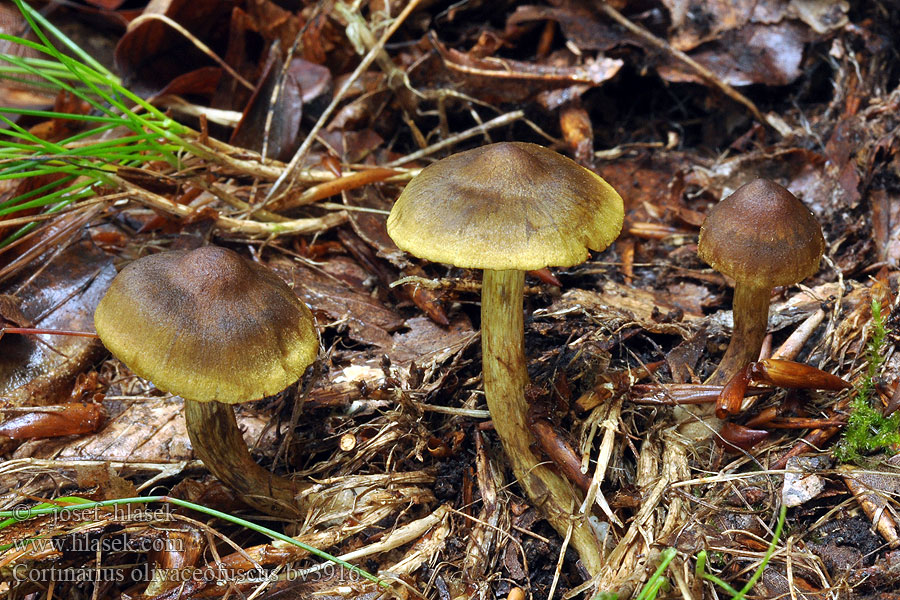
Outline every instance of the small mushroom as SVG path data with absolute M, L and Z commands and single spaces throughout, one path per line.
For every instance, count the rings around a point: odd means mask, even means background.
M 811 211 L 785 188 L 770 180 L 758 179 L 744 185 L 711 209 L 701 228 L 698 246 L 699 257 L 713 268 L 734 280 L 733 318 L 734 322 L 733 335 L 724 356 L 707 383 L 722 385 L 749 363 L 757 360 L 766 331 L 771 292 L 774 287 L 792 285 L 816 273 L 824 248 L 824 240 L 821 228 Z
M 484 389 L 493 424 L 520 485 L 562 536 L 572 527 L 572 541 L 587 569 L 596 575 L 603 563 L 592 529 L 585 519 L 572 516 L 580 501 L 570 483 L 544 464 L 530 448 L 534 439 L 528 425 L 525 387 L 528 381 L 524 352 L 523 299 L 525 271 L 551 266 L 573 266 L 587 259 L 589 250 L 603 250 L 619 235 L 623 222 L 623 201 L 617 192 L 599 176 L 555 152 L 538 145 L 514 142 L 493 144 L 453 155 L 429 166 L 409 182 L 392 209 L 387 222 L 388 233 L 401 249 L 427 260 L 483 270 L 481 322 Z
M 196 454 L 214 475 L 242 496 L 246 503 L 273 516 L 302 516 L 302 496 L 305 486 L 277 476 L 259 466 L 251 457 L 235 421 L 232 404 L 256 400 L 278 393 L 300 378 L 317 356 L 319 344 L 313 315 L 288 286 L 274 273 L 228 249 L 209 246 L 190 251 L 173 251 L 148 256 L 131 263 L 116 276 L 94 313 L 96 330 L 105 346 L 135 373 L 153 382 L 160 389 L 184 398 L 187 430 Z

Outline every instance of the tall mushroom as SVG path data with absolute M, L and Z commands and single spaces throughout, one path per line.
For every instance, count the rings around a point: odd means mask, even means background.
M 244 502 L 270 515 L 299 517 L 304 513 L 302 493 L 305 486 L 270 473 L 253 461 L 238 428 L 231 405 L 274 395 L 299 379 L 318 354 L 318 338 L 312 313 L 275 273 L 225 248 L 209 246 L 190 251 L 174 251 L 148 256 L 131 263 L 116 276 L 94 313 L 96 329 L 105 346 L 135 373 L 153 382 L 160 389 L 184 398 L 187 430 L 196 454 L 214 475 L 241 495 Z
M 821 228 L 811 211 L 784 187 L 770 180 L 758 179 L 742 186 L 711 209 L 702 225 L 698 245 L 699 256 L 713 268 L 734 280 L 733 318 L 734 324 L 733 334 L 726 352 L 708 383 L 722 385 L 748 363 L 757 360 L 766 331 L 771 292 L 774 287 L 792 285 L 815 273 L 824 250 L 824 240 Z
M 410 181 L 394 205 L 387 222 L 388 233 L 400 248 L 421 258 L 467 268 L 483 269 L 481 322 L 484 391 L 495 428 L 520 485 L 562 536 L 573 526 L 572 541 L 588 571 L 597 574 L 602 564 L 598 545 L 586 518 L 575 519 L 572 512 L 580 500 L 570 484 L 541 461 L 531 449 L 533 438 L 528 426 L 524 390 L 528 381 L 524 351 L 523 296 L 525 271 L 551 266 L 571 266 L 585 261 L 589 250 L 603 250 L 619 235 L 623 222 L 623 201 L 617 192 L 600 177 L 571 160 L 539 145 L 513 142 L 493 144 L 453 155 L 429 166 Z

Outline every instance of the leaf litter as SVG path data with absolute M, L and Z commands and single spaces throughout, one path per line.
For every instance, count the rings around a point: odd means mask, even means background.
M 212 243 L 228 246 L 274 269 L 315 312 L 323 346 L 317 364 L 300 385 L 239 411 L 238 422 L 255 459 L 290 477 L 311 478 L 320 500 L 305 521 L 271 523 L 293 537 L 360 565 L 391 583 L 390 593 L 316 564 L 299 548 L 181 510 L 148 524 L 111 513 L 87 524 L 38 518 L 0 530 L 6 542 L 44 536 L 57 544 L 6 549 L 1 564 L 14 578 L 0 587 L 6 597 L 44 593 L 50 565 L 97 573 L 141 565 L 146 578 L 58 582 L 55 593 L 77 597 L 359 597 L 500 598 L 594 597 L 600 591 L 637 595 L 669 546 L 679 551 L 668 572 L 669 598 L 731 597 L 693 569 L 704 550 L 707 570 L 739 589 L 758 567 L 773 534 L 784 480 L 810 482 L 788 513 L 788 529 L 751 592 L 759 597 L 848 598 L 890 597 L 897 592 L 896 468 L 886 455 L 835 468 L 825 458 L 847 412 L 847 393 L 762 388 L 733 425 L 759 427 L 764 414 L 822 423 L 810 429 L 772 429 L 750 449 L 712 441 L 691 404 L 673 409 L 668 399 L 705 397 L 700 385 L 715 367 L 731 333 L 730 283 L 695 256 L 699 225 L 716 202 L 755 177 L 773 178 L 806 202 L 824 228 L 827 257 L 815 277 L 774 295 L 769 324 L 773 348 L 856 383 L 864 372 L 873 298 L 879 300 L 891 331 L 877 388 L 883 402 L 897 393 L 896 306 L 900 192 L 897 152 L 898 67 L 892 34 L 900 15 L 889 3 L 855 7 L 843 1 L 586 3 L 559 0 L 527 4 L 392 2 L 278 4 L 261 0 L 231 3 L 153 2 L 145 9 L 108 2 L 50 9 L 51 21 L 79 23 L 82 44 L 93 34 L 117 43 L 114 55 L 102 56 L 129 85 L 187 124 L 207 155 L 184 154 L 180 163 L 121 164 L 109 188 L 53 217 L 28 209 L 3 212 L 5 233 L 28 222 L 39 226 L 0 252 L 0 317 L 5 326 L 92 330 L 92 309 L 117 268 L 145 254 Z M 418 261 L 396 249 L 383 230 L 384 213 L 417 169 L 452 152 L 499 140 L 534 141 L 565 152 L 606 178 L 626 199 L 626 227 L 612 248 L 577 267 L 554 271 L 562 286 L 527 280 L 526 347 L 541 448 L 583 488 L 606 566 L 592 575 L 511 480 L 481 395 L 477 273 Z M 33 440 L 4 439 L 0 481 L 5 507 L 65 495 L 108 501 L 156 489 L 221 510 L 256 518 L 194 459 L 177 402 L 138 378 L 90 339 L 6 334 L 0 340 L 1 394 L 7 431 L 30 431 L 14 419 L 29 407 L 74 417 L 85 402 L 102 406 L 106 418 L 94 431 Z M 55 98 L 26 80 L 3 84 L 4 105 L 47 107 Z M 140 540 L 189 540 L 190 552 L 142 552 Z M 118 537 L 129 544 L 101 553 L 80 551 L 75 541 Z M 160 575 L 173 568 L 214 575 L 179 584 Z M 36 188 L 25 178 L 3 190 L 3 202 Z M 19 116 L 21 126 L 52 132 L 40 117 Z M 697 437 L 676 425 L 701 423 Z M 17 564 L 36 576 L 15 579 Z

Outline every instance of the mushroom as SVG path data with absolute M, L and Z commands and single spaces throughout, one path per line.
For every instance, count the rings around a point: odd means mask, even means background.
M 270 515 L 298 517 L 303 514 L 302 499 L 296 498 L 308 487 L 274 475 L 257 464 L 249 453 L 229 405 L 260 399 L 278 393 L 300 378 L 318 354 L 319 345 L 313 315 L 283 280 L 266 268 L 222 247 L 207 246 L 191 251 L 173 251 L 148 256 L 131 263 L 116 276 L 95 311 L 94 319 L 97 332 L 110 352 L 141 377 L 151 380 L 159 389 L 183 397 L 188 434 L 196 454 L 215 476 L 238 493 L 247 504 Z
M 718 271 L 734 280 L 733 318 L 734 322 L 733 335 L 724 356 L 707 383 L 722 385 L 750 362 L 757 360 L 767 326 L 771 291 L 774 287 L 792 285 L 815 273 L 824 250 L 824 240 L 821 228 L 811 211 L 791 193 L 779 184 L 765 179 L 758 179 L 742 186 L 711 209 L 701 228 L 698 246 L 699 257 Z
M 391 211 L 387 224 L 388 233 L 400 248 L 426 260 L 483 270 L 481 325 L 484 391 L 494 426 L 521 487 L 563 537 L 572 526 L 572 542 L 590 573 L 599 572 L 602 562 L 596 539 L 585 517 L 573 518 L 574 509 L 580 502 L 570 483 L 542 462 L 530 448 L 534 438 L 528 426 L 528 409 L 524 392 L 528 379 L 524 352 L 523 297 L 525 271 L 551 266 L 573 266 L 586 260 L 589 250 L 603 250 L 619 235 L 623 222 L 623 201 L 617 192 L 599 176 L 553 151 L 534 144 L 513 142 L 493 144 L 456 154 L 428 166 L 407 184 Z

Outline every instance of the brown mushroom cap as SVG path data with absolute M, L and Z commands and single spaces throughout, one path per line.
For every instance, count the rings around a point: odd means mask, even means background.
M 766 179 L 758 179 L 744 185 L 711 209 L 701 228 L 698 246 L 699 257 L 717 270 L 739 282 L 755 287 L 770 287 L 792 285 L 815 273 L 824 250 L 824 240 L 821 228 L 811 211 L 790 192 L 778 184 Z
M 108 349 L 138 375 L 152 381 L 158 388 L 191 400 L 236 403 L 258 399 L 277 393 L 301 377 L 318 353 L 318 339 L 312 314 L 282 279 L 269 270 L 228 249 L 208 246 L 191 251 L 174 251 L 149 256 L 133 262 L 118 274 L 96 309 L 94 317 L 97 332 Z
M 623 222 L 623 201 L 617 192 L 599 176 L 556 152 L 535 144 L 511 142 L 492 144 L 452 155 L 427 167 L 410 181 L 396 202 L 387 221 L 388 233 L 401 249 L 428 260 L 468 268 L 530 270 L 551 266 L 571 266 L 585 261 L 589 250 L 604 250 L 620 233 Z

